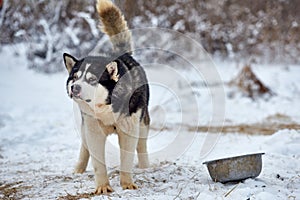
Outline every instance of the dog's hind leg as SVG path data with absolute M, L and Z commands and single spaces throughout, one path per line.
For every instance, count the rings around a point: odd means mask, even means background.
M 120 183 L 123 189 L 136 189 L 139 187 L 133 182 L 132 175 L 132 171 L 135 153 L 136 148 L 137 146 L 139 134 L 138 131 L 138 124 L 133 126 L 136 126 L 129 131 L 124 131 L 118 128 L 117 129 L 118 136 L 119 140 L 120 150 L 120 160 L 121 158 L 120 165 Z
M 80 150 L 79 159 L 77 163 L 75 168 L 74 173 L 84 173 L 86 171 L 86 167 L 87 167 L 90 155 L 88 149 L 87 150 L 86 138 L 85 134 L 84 121 L 82 117 L 81 132 L 81 141 L 82 141 Z
M 147 142 L 149 130 L 149 125 L 146 125 L 143 123 L 140 124 L 139 133 L 139 138 L 137 146 L 138 159 L 139 165 L 138 163 L 139 168 L 148 168 L 149 166 L 149 161 L 147 149 Z
M 90 155 L 88 150 L 84 143 L 85 142 L 82 142 L 80 152 L 79 159 L 77 163 L 75 168 L 74 173 L 83 173 L 87 170 L 86 169 L 88 163 L 89 157 Z

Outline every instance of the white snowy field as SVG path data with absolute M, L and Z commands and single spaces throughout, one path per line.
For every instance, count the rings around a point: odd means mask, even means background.
M 300 199 L 300 131 L 295 129 L 300 125 L 300 66 L 254 66 L 254 70 L 262 81 L 277 94 L 267 99 L 259 99 L 255 101 L 241 95 L 225 84 L 225 114 L 225 124 L 236 125 L 242 124 L 273 123 L 281 123 L 299 125 L 294 129 L 279 130 L 271 135 L 263 135 L 259 133 L 251 135 L 232 132 L 221 134 L 189 131 L 186 126 L 208 126 L 211 121 L 213 108 L 211 95 L 208 87 L 201 83 L 192 84 L 195 77 L 188 70 L 177 70 L 188 79 L 193 88 L 192 92 L 182 89 L 180 81 L 164 74 L 164 70 L 152 69 L 147 69 L 149 80 L 152 84 L 150 106 L 152 121 L 152 128 L 150 133 L 149 144 L 151 167 L 145 170 L 134 168 L 134 178 L 140 189 L 132 191 L 128 190 L 123 191 L 119 185 L 117 144 L 115 136 L 110 136 L 107 151 L 108 169 L 111 185 L 115 191 L 107 196 L 93 196 L 94 186 L 92 168 L 90 164 L 86 173 L 80 175 L 72 173 L 79 151 L 80 139 L 74 114 L 74 109 L 72 100 L 68 98 L 65 89 L 66 73 L 51 75 L 40 74 L 26 68 L 26 62 L 23 46 L 4 47 L 0 53 L 0 91 L 1 95 L 0 114 L 0 199 L 138 199 Z M 214 159 L 258 152 L 264 152 L 263 158 L 263 167 L 260 176 L 254 179 L 248 179 L 240 183 L 221 184 L 212 181 L 203 162 Z M 232 79 L 240 70 L 234 64 L 217 62 L 217 68 L 224 84 Z M 154 84 L 153 77 L 159 77 L 157 73 L 175 85 L 172 91 L 159 84 Z M 162 155 L 158 153 L 171 146 L 178 143 L 177 157 L 171 154 Z M 202 155 L 204 141 L 209 143 L 208 154 Z M 196 105 L 190 104 L 192 96 L 196 98 Z

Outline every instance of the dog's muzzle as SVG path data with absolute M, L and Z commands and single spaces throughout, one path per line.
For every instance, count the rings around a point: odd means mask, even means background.
M 79 98 L 81 93 L 81 86 L 76 84 L 72 86 L 71 87 L 71 91 L 73 96 Z

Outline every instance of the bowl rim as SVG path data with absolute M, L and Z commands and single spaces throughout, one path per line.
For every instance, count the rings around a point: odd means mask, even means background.
M 207 165 L 214 162 L 228 160 L 235 159 L 243 157 L 254 156 L 259 155 L 263 155 L 266 153 L 262 152 L 260 153 L 247 154 L 236 156 L 230 157 L 218 159 L 213 160 L 209 161 L 206 161 L 201 164 L 205 164 Z

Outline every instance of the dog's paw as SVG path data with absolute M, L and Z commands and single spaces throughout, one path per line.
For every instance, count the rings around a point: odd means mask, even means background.
M 84 173 L 86 169 L 84 168 L 75 168 L 73 172 L 75 174 L 80 174 Z
M 136 184 L 132 183 L 121 183 L 122 189 L 124 190 L 128 189 L 131 190 L 138 189 L 138 186 Z
M 104 184 L 106 185 L 98 186 L 94 194 L 98 195 L 102 194 L 106 194 L 110 193 L 114 191 L 110 185 L 108 184 Z
M 87 162 L 81 161 L 79 161 L 76 165 L 74 170 L 73 173 L 77 174 L 81 174 L 85 172 L 87 167 Z

